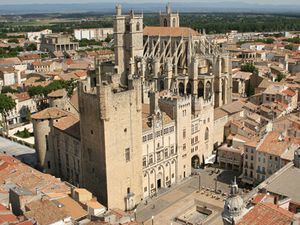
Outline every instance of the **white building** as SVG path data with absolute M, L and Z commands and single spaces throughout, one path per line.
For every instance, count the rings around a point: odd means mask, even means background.
M 89 40 L 93 39 L 98 40 L 102 40 L 106 39 L 108 35 L 112 35 L 113 33 L 113 28 L 96 28 L 92 29 L 75 29 L 74 31 L 74 35 L 77 41 L 78 40 L 87 39 Z

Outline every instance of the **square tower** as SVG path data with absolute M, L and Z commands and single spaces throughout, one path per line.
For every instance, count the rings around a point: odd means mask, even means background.
M 170 3 L 168 3 L 166 7 L 166 12 L 164 13 L 160 13 L 160 26 L 163 27 L 179 27 L 180 25 L 179 20 L 179 16 L 178 12 L 176 13 L 172 13 L 172 11 Z

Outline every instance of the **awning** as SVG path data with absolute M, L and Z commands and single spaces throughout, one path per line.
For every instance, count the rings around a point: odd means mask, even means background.
M 216 159 L 216 155 L 214 154 L 212 155 L 206 159 L 205 160 L 205 164 L 214 164 Z

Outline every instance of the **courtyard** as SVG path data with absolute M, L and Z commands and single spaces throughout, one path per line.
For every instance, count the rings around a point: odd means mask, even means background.
M 175 225 L 180 224 L 186 224 L 186 222 L 199 221 L 195 224 L 203 223 L 201 224 L 211 224 L 213 225 L 222 224 L 221 214 L 223 209 L 224 201 L 230 192 L 230 184 L 232 180 L 240 175 L 238 172 L 224 170 L 216 168 L 207 168 L 203 170 L 198 170 L 198 174 L 192 176 L 169 189 L 163 190 L 157 196 L 147 200 L 147 203 L 142 203 L 137 207 L 135 216 L 139 224 L 149 225 L 156 224 L 171 224 Z M 243 194 L 243 190 L 241 190 L 241 194 Z

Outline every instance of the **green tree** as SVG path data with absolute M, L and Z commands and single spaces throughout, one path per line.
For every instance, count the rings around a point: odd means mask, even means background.
M 33 43 L 32 43 L 28 45 L 27 45 L 25 49 L 27 50 L 25 51 L 36 51 L 37 49 L 37 45 Z
M 276 76 L 278 77 L 274 80 L 278 82 L 279 82 L 286 77 L 285 76 L 285 75 L 281 73 L 280 73 Z
M 254 74 L 258 74 L 258 69 L 251 63 L 246 63 L 246 64 L 241 66 L 241 71 L 246 72 L 250 72 Z
M 30 97 L 38 96 L 42 96 L 44 93 L 44 87 L 40 85 L 36 86 L 32 86 L 27 89 L 29 90 L 27 90 Z
M 15 38 L 14 39 L 10 39 L 9 38 L 8 43 L 14 43 L 18 44 L 19 42 L 19 40 Z
M 10 97 L 3 94 L 0 94 L 0 113 L 2 116 L 2 120 L 4 129 L 7 133 L 8 135 L 8 131 L 7 116 L 8 116 L 10 111 L 15 108 L 16 104 L 14 100 Z
M 72 78 L 71 80 L 65 81 L 65 88 L 67 92 L 68 97 L 71 97 L 73 94 L 73 92 L 77 85 L 77 81 Z
M 17 93 L 18 91 L 17 90 L 12 88 L 9 86 L 3 86 L 1 92 L 2 94 L 9 93 Z

